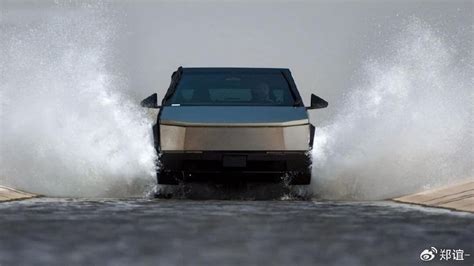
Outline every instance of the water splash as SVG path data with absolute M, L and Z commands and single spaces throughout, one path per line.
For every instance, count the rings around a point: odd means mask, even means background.
M 357 86 L 345 96 L 343 106 L 336 116 L 333 123 L 321 128 L 317 128 L 313 153 L 313 189 L 319 197 L 333 199 L 382 199 L 414 192 L 421 189 L 446 184 L 460 180 L 474 177 L 473 164 L 474 158 L 473 147 L 473 104 L 472 54 L 458 54 L 454 45 L 425 23 L 414 18 L 407 24 L 405 29 L 386 47 L 384 55 L 376 59 L 369 60 L 364 68 L 364 76 Z
M 53 10 L 54 16 L 14 25 L 4 23 L 1 27 L 0 82 L 1 123 L 0 128 L 0 183 L 33 192 L 51 196 L 101 197 L 141 195 L 147 186 L 154 183 L 155 154 L 150 133 L 150 123 L 141 109 L 127 99 L 121 92 L 125 90 L 126 84 L 120 77 L 110 70 L 114 61 L 113 42 L 115 35 L 114 20 L 103 11 L 103 7 L 86 5 L 81 8 Z

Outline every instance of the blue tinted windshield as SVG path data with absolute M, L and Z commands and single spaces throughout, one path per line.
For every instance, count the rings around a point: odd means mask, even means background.
M 167 105 L 203 105 L 207 106 L 218 105 L 248 105 L 257 106 L 261 105 L 276 106 L 293 106 L 295 102 L 288 83 L 283 74 L 279 72 L 271 73 L 250 73 L 214 72 L 196 72 L 192 73 L 187 73 L 182 76 L 175 91 L 171 97 L 167 102 Z

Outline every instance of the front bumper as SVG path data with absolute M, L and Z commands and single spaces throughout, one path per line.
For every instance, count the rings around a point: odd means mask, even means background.
M 291 184 L 309 184 L 311 177 L 311 159 L 306 152 L 273 152 L 239 151 L 209 151 L 205 152 L 163 152 L 160 157 L 160 166 L 158 172 L 158 184 L 175 184 L 181 181 L 188 182 L 193 182 L 208 181 L 216 183 L 241 182 L 280 182 L 285 179 Z

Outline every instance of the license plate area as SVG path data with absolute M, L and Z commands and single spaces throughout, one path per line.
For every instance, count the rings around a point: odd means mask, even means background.
M 223 158 L 223 167 L 246 167 L 247 165 L 247 156 L 239 155 L 224 155 Z

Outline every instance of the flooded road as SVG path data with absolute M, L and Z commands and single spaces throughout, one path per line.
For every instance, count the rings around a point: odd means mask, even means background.
M 38 198 L 30 200 L 0 204 L 0 265 L 229 265 L 417 265 L 423 263 L 419 258 L 421 250 L 432 247 L 438 248 L 463 249 L 472 255 L 464 260 L 446 263 L 437 258 L 428 265 L 472 265 L 474 261 L 474 214 L 407 206 L 389 202 L 347 202 L 283 201 L 204 201 L 152 199 L 98 200 Z

